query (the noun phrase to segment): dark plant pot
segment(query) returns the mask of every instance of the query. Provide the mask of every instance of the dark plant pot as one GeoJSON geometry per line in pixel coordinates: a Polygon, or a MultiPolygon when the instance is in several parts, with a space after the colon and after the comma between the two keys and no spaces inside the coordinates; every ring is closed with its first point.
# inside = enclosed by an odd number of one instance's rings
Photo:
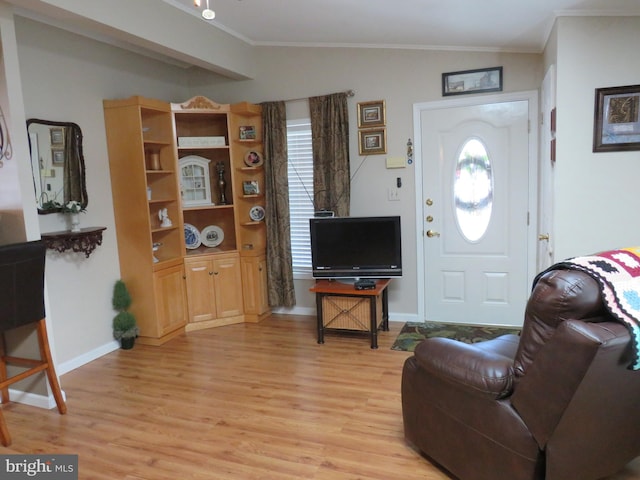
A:
{"type": "Polygon", "coordinates": [[[132,349],[134,345],[135,341],[135,337],[127,337],[125,338],[121,338],[121,349],[126,349],[124,350],[132,349]]]}

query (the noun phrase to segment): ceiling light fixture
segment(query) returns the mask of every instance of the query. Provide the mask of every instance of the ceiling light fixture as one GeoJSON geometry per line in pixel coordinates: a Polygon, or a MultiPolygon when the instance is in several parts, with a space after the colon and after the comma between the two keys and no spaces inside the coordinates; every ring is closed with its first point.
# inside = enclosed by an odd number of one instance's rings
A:
{"type": "MultiPolygon", "coordinates": [[[[206,8],[204,8],[201,14],[204,19],[209,20],[213,20],[215,17],[215,12],[209,8],[209,0],[206,0],[206,8]]],[[[201,0],[194,0],[194,5],[199,8],[201,5],[201,0]]]]}

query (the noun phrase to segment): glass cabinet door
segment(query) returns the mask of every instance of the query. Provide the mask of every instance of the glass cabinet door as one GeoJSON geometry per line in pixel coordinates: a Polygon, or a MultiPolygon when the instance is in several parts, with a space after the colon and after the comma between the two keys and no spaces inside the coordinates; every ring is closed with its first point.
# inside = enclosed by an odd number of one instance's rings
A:
{"type": "Polygon", "coordinates": [[[194,205],[211,205],[211,195],[209,165],[210,160],[193,155],[180,158],[180,172],[182,201],[185,206],[194,205]]]}

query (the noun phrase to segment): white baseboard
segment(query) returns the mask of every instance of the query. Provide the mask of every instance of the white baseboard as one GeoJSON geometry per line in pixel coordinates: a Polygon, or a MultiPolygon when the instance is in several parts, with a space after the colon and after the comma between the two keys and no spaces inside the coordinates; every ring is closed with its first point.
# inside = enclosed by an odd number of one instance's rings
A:
{"type": "MultiPolygon", "coordinates": [[[[296,306],[292,307],[280,307],[272,309],[272,313],[276,314],[295,315],[316,316],[316,309],[308,307],[299,307],[296,306]]],[[[418,314],[406,314],[389,312],[389,322],[418,322],[418,314]]]]}
{"type": "MultiPolygon", "coordinates": [[[[35,394],[12,389],[10,387],[9,392],[10,401],[36,407],[46,409],[51,409],[57,406],[54,398],[52,394],[46,395],[35,394]]],[[[62,393],[63,398],[66,402],[66,395],[63,390],[62,393]]]]}
{"type": "Polygon", "coordinates": [[[293,315],[314,316],[316,315],[316,308],[293,306],[295,307],[279,307],[272,309],[272,313],[277,314],[293,315]]]}
{"type": "Polygon", "coordinates": [[[92,361],[116,350],[120,348],[119,341],[114,340],[105,344],[82,355],[57,365],[56,368],[56,373],[61,376],[92,361]]]}

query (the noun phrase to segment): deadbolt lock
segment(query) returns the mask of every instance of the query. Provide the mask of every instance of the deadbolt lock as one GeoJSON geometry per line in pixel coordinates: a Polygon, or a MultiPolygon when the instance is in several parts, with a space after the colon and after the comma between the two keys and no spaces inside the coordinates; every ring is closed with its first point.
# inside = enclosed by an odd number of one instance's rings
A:
{"type": "Polygon", "coordinates": [[[430,198],[429,197],[426,201],[426,205],[428,206],[432,206],[433,204],[433,200],[430,198]]]}
{"type": "Polygon", "coordinates": [[[430,215],[426,217],[426,222],[430,223],[433,222],[434,218],[433,220],[433,217],[430,215]]]}

